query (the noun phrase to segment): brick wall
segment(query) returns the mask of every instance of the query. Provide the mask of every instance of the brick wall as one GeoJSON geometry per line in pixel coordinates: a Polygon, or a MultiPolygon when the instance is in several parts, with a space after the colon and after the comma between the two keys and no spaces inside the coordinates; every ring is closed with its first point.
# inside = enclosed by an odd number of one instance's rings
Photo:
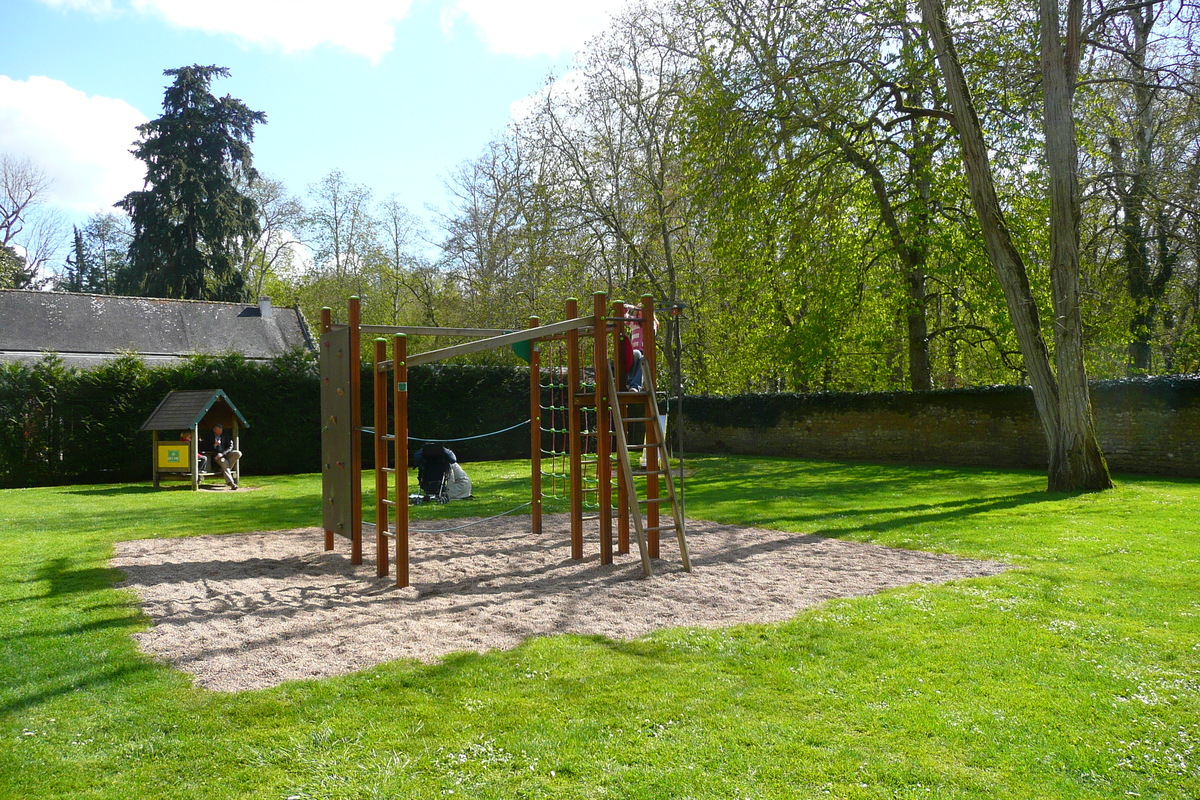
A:
{"type": "MultiPolygon", "coordinates": [[[[695,452],[715,452],[900,463],[1006,467],[1045,469],[1046,445],[1028,387],[991,387],[983,389],[913,393],[774,395],[686,398],[682,423],[686,449],[695,452]]],[[[1112,471],[1200,478],[1200,376],[1095,382],[1091,391],[1098,435],[1112,471]]]]}

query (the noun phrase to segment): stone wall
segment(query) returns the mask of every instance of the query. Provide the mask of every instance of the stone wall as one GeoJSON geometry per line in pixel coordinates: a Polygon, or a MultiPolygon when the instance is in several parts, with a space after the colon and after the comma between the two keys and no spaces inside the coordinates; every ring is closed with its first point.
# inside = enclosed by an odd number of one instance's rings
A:
{"type": "MultiPolygon", "coordinates": [[[[991,387],[980,389],[919,393],[746,395],[730,397],[688,397],[683,405],[682,427],[687,451],[902,463],[1045,469],[1047,462],[1046,446],[1029,387],[991,387]]],[[[1091,389],[1098,435],[1112,471],[1200,478],[1200,376],[1095,382],[1091,389]]]]}

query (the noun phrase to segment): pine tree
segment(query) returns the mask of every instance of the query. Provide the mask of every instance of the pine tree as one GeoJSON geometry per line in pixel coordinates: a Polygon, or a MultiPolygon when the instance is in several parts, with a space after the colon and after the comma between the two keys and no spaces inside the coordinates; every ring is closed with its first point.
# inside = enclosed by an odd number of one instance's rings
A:
{"type": "Polygon", "coordinates": [[[218,99],[208,90],[213,79],[230,75],[224,67],[194,65],[165,71],[174,81],[165,91],[162,117],[138,127],[141,137],[131,152],[146,164],[146,189],[129,194],[116,205],[129,212],[134,230],[129,252],[131,272],[144,295],[188,299],[240,301],[248,298],[244,277],[239,269],[243,248],[251,246],[260,232],[254,201],[236,188],[255,176],[250,148],[254,125],[267,121],[264,113],[250,110],[243,102],[229,96],[218,99]]]}
{"type": "Polygon", "coordinates": [[[82,234],[76,225],[73,229],[73,242],[71,252],[67,257],[63,273],[54,285],[58,291],[79,293],[91,290],[84,287],[88,280],[89,264],[82,234]]]}

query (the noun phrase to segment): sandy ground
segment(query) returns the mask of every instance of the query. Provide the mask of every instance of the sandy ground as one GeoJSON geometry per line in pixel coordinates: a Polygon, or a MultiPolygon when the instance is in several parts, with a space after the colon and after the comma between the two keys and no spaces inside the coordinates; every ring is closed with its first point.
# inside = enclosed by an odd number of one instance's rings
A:
{"type": "Polygon", "coordinates": [[[628,640],[667,626],[714,627],[789,619],[801,610],[832,598],[871,594],[893,587],[991,575],[1007,569],[1007,565],[783,532],[688,520],[688,544],[694,571],[683,572],[674,539],[664,540],[653,578],[643,579],[635,542],[630,555],[618,555],[614,565],[600,566],[594,531],[586,543],[586,560],[571,561],[567,517],[547,517],[541,537],[531,535],[528,516],[504,518],[454,532],[412,534],[412,587],[398,590],[392,578],[376,578],[373,529],[364,538],[364,565],[350,565],[348,540],[338,538],[336,551],[325,553],[319,528],[118,543],[114,565],[128,576],[121,586],[136,591],[153,626],[136,637],[145,652],[195,676],[196,683],[215,691],[238,691],[269,687],[289,680],[340,675],[404,657],[432,663],[452,651],[512,648],[528,637],[561,633],[594,634],[628,640]]]}

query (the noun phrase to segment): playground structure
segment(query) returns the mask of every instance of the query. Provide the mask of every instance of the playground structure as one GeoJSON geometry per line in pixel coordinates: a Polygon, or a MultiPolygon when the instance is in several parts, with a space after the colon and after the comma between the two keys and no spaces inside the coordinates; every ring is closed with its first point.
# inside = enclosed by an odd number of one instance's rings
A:
{"type": "Polygon", "coordinates": [[[320,357],[322,426],[323,523],[326,550],[333,550],[336,534],[351,539],[351,563],[362,564],[362,434],[371,434],[375,457],[377,574],[382,577],[390,573],[389,539],[395,539],[396,581],[399,587],[409,586],[409,539],[410,531],[408,512],[408,368],[464,354],[511,346],[529,347],[531,500],[514,511],[530,505],[532,533],[541,534],[543,498],[564,489],[569,500],[572,559],[584,559],[584,522],[599,521],[600,564],[613,564],[615,522],[615,552],[628,554],[631,519],[644,575],[652,574],[651,560],[660,557],[660,533],[674,530],[684,568],[690,570],[681,500],[670,472],[664,427],[654,388],[657,360],[653,297],[644,296],[639,307],[609,302],[606,293],[594,294],[592,314],[580,317],[577,300],[567,300],[564,321],[543,325],[533,316],[525,330],[362,325],[358,298],[349,298],[347,324],[334,324],[331,309],[322,309],[320,357]],[[390,359],[387,338],[374,339],[373,427],[362,426],[361,339],[363,334],[392,337],[390,359]],[[408,336],[450,336],[474,340],[409,356],[408,336]],[[642,354],[640,365],[629,361],[634,349],[642,354]],[[633,442],[638,431],[629,426],[643,427],[642,442],[633,442]],[[630,453],[641,453],[641,464],[635,467],[630,453]],[[543,492],[548,477],[552,494],[543,492]]]}

